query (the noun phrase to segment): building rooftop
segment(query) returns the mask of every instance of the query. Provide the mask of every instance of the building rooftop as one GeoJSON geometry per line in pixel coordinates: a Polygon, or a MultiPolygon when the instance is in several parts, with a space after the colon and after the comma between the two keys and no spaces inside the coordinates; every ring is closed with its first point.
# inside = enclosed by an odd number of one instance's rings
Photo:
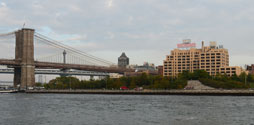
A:
{"type": "Polygon", "coordinates": [[[119,58],[128,58],[125,53],[124,51],[119,58]]]}

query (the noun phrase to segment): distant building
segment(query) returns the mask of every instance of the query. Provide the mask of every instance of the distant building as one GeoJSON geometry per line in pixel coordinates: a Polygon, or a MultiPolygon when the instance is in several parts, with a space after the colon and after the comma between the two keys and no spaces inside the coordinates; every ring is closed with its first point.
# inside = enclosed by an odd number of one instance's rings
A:
{"type": "Polygon", "coordinates": [[[38,75],[38,83],[43,83],[43,77],[40,73],[40,75],[38,75]]]}
{"type": "Polygon", "coordinates": [[[233,76],[235,73],[238,77],[241,73],[245,72],[247,74],[249,73],[245,71],[242,67],[236,66],[226,66],[224,67],[220,67],[219,73],[224,74],[226,74],[228,76],[233,76]]]}
{"type": "Polygon", "coordinates": [[[207,71],[209,74],[213,76],[219,73],[224,74],[225,72],[228,76],[232,76],[234,74],[235,74],[239,75],[243,70],[239,67],[230,67],[229,64],[229,57],[228,50],[224,48],[223,47],[222,45],[218,46],[217,47],[216,42],[210,42],[210,46],[204,46],[204,42],[202,42],[202,48],[198,49],[194,47],[197,45],[193,43],[192,44],[190,40],[186,41],[185,41],[181,44],[177,44],[178,48],[171,51],[171,54],[166,56],[166,60],[164,60],[163,71],[163,76],[166,76],[177,77],[179,73],[181,73],[186,70],[192,72],[199,69],[207,71]]]}
{"type": "Polygon", "coordinates": [[[128,68],[136,69],[136,71],[157,71],[157,70],[154,64],[152,63],[144,62],[144,64],[142,65],[129,65],[128,68]]]}
{"type": "Polygon", "coordinates": [[[132,76],[136,76],[140,75],[144,73],[151,75],[158,75],[158,71],[153,63],[144,62],[144,64],[142,65],[129,65],[128,68],[134,69],[137,71],[133,72],[125,72],[125,73],[124,75],[128,77],[132,76]]]}
{"type": "Polygon", "coordinates": [[[125,68],[126,68],[127,65],[129,65],[129,59],[124,52],[123,52],[119,58],[118,59],[118,67],[125,68]]]}
{"type": "Polygon", "coordinates": [[[249,65],[251,66],[247,66],[247,70],[250,74],[254,75],[254,64],[249,65]]]}
{"type": "Polygon", "coordinates": [[[161,66],[157,66],[158,74],[162,76],[163,74],[163,66],[159,65],[161,66]]]}
{"type": "Polygon", "coordinates": [[[110,73],[110,78],[120,78],[124,76],[122,74],[114,73],[110,73]]]}
{"type": "Polygon", "coordinates": [[[132,72],[126,72],[125,71],[124,76],[129,77],[143,75],[141,74],[145,73],[149,75],[158,75],[158,72],[156,71],[149,71],[148,70],[144,71],[132,72]]]}

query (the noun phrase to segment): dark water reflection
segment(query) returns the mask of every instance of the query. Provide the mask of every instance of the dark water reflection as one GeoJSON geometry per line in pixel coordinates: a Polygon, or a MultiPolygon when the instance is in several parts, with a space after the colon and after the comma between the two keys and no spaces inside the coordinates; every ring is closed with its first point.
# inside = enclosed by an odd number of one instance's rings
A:
{"type": "Polygon", "coordinates": [[[120,124],[125,125],[152,125],[156,124],[161,125],[200,125],[198,124],[207,125],[223,125],[227,124],[230,125],[234,124],[237,125],[242,124],[244,125],[254,123],[254,97],[211,96],[162,96],[140,95],[88,95],[54,94],[0,94],[0,124],[7,125],[44,125],[48,124],[61,125],[102,125],[116,125],[120,124]]]}

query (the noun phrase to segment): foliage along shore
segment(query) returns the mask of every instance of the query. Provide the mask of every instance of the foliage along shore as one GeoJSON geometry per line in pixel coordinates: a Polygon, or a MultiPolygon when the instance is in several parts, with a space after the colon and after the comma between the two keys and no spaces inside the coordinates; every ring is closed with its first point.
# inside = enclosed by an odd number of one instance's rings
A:
{"type": "Polygon", "coordinates": [[[198,80],[202,82],[203,84],[214,88],[229,89],[244,89],[253,88],[254,80],[254,76],[249,74],[249,75],[242,73],[241,75],[237,76],[235,75],[231,77],[226,76],[228,75],[219,74],[215,76],[210,76],[206,71],[202,70],[197,70],[192,73],[187,71],[185,71],[178,76],[177,78],[173,78],[160,76],[156,76],[148,75],[145,73],[139,76],[131,77],[112,78],[107,77],[107,78],[100,80],[80,80],[74,77],[57,77],[57,78],[50,81],[46,84],[36,83],[36,86],[44,86],[46,90],[47,89],[103,89],[118,89],[122,86],[125,86],[129,88],[129,89],[133,89],[138,87],[142,87],[145,89],[159,89],[163,90],[176,89],[182,89],[187,85],[187,81],[190,80],[198,80]]]}

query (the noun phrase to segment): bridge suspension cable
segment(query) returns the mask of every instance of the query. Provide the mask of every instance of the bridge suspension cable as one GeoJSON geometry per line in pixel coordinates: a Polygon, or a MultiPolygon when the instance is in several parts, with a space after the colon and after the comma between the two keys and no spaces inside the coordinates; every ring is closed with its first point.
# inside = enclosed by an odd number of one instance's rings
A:
{"type": "Polygon", "coordinates": [[[15,30],[14,32],[4,33],[0,34],[0,37],[4,37],[14,35],[15,34],[15,30]]]}
{"type": "MultiPolygon", "coordinates": [[[[80,57],[77,55],[70,52],[70,53],[67,54],[66,57],[67,60],[66,61],[67,64],[82,64],[89,65],[93,65],[93,63],[80,57]]],[[[63,63],[64,61],[63,53],[58,53],[53,55],[42,57],[37,59],[37,61],[48,62],[54,62],[63,63]]]]}
{"type": "Polygon", "coordinates": [[[15,30],[14,32],[2,33],[0,33],[0,41],[1,47],[0,52],[1,58],[13,58],[11,59],[15,58],[15,30]]]}
{"type": "Polygon", "coordinates": [[[59,42],[55,40],[53,40],[47,37],[36,32],[35,34],[35,38],[40,41],[57,48],[69,51],[70,52],[80,56],[82,58],[84,57],[89,59],[91,63],[92,60],[94,62],[92,63],[99,64],[110,66],[115,64],[113,63],[100,58],[94,56],[79,50],[64,44],[59,42]]]}

